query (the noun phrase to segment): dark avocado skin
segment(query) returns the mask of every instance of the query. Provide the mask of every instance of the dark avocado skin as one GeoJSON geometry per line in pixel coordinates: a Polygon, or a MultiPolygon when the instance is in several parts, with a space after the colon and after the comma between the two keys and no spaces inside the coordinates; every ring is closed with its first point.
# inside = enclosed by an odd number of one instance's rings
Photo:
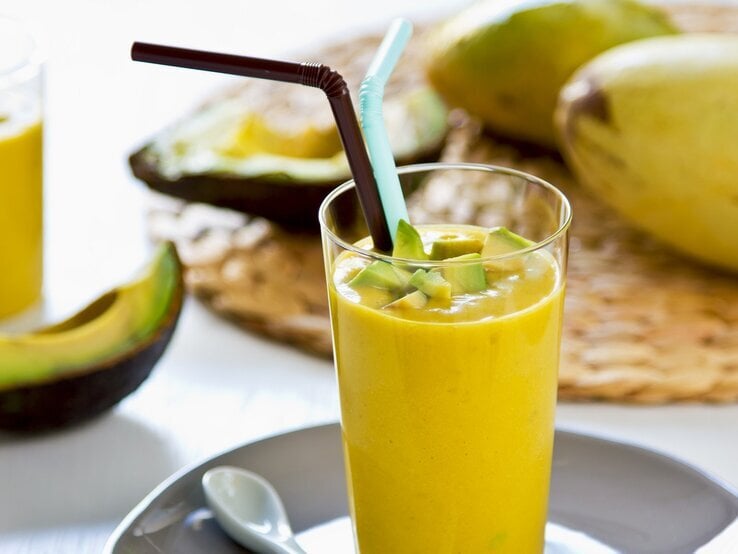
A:
{"type": "Polygon", "coordinates": [[[132,351],[125,352],[88,370],[64,376],[59,379],[0,391],[0,429],[17,433],[44,432],[84,422],[108,410],[129,394],[136,390],[151,372],[165,350],[176,328],[183,303],[184,285],[181,279],[175,288],[174,297],[165,321],[155,333],[132,351]]]}
{"type": "MultiPolygon", "coordinates": [[[[154,191],[192,202],[198,202],[231,209],[256,216],[260,216],[275,222],[286,228],[313,231],[318,231],[318,208],[329,192],[343,181],[311,183],[304,183],[262,178],[243,178],[236,175],[214,174],[187,175],[175,180],[164,178],[144,147],[130,156],[129,161],[133,174],[154,191]]],[[[430,149],[417,153],[410,159],[398,159],[398,165],[436,161],[440,157],[444,140],[430,149]]]]}

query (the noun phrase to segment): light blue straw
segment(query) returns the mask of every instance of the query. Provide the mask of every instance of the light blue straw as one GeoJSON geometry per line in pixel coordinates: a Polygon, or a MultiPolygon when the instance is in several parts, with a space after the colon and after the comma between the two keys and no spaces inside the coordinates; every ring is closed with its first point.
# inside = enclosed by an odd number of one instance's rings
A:
{"type": "Polygon", "coordinates": [[[370,159],[384,213],[391,236],[394,240],[400,218],[410,222],[404,199],[383,117],[382,105],[385,86],[412,33],[412,25],[408,20],[400,18],[393,21],[372,61],[361,85],[359,97],[361,124],[367,144],[370,159]]]}

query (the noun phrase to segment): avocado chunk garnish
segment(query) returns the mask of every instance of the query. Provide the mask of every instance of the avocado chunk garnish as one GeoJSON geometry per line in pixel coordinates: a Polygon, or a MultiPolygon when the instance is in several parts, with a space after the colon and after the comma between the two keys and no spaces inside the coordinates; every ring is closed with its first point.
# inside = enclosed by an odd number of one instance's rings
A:
{"type": "Polygon", "coordinates": [[[534,244],[534,242],[514,233],[505,227],[495,227],[489,231],[487,236],[481,253],[482,257],[508,254],[520,250],[524,249],[534,244]]]}
{"type": "Polygon", "coordinates": [[[412,277],[412,272],[402,268],[395,265],[392,265],[393,270],[395,271],[399,279],[401,284],[400,288],[403,290],[407,289],[410,285],[409,283],[412,277]]]}
{"type": "Polygon", "coordinates": [[[392,302],[385,306],[386,309],[421,309],[427,304],[428,300],[427,296],[419,290],[416,290],[392,302]]]}
{"type": "Polygon", "coordinates": [[[478,253],[471,253],[443,260],[449,262],[468,262],[466,263],[455,263],[444,266],[442,270],[444,278],[451,284],[452,294],[463,294],[483,291],[487,288],[487,284],[485,271],[481,261],[481,255],[478,253]]]}
{"type": "Polygon", "coordinates": [[[371,287],[389,290],[405,289],[412,275],[410,272],[383,261],[375,261],[364,268],[352,279],[348,282],[349,286],[354,287],[370,286],[371,287]]]}
{"type": "Polygon", "coordinates": [[[419,233],[411,224],[404,220],[400,220],[398,224],[397,230],[394,241],[394,247],[392,253],[392,257],[416,260],[428,260],[428,254],[425,252],[423,243],[419,233]]]}
{"type": "Polygon", "coordinates": [[[393,256],[403,259],[393,262],[377,260],[365,266],[348,280],[347,284],[352,287],[369,287],[388,292],[392,299],[384,307],[402,308],[407,307],[420,308],[431,302],[433,306],[448,305],[453,296],[482,292],[488,288],[487,271],[516,271],[524,268],[527,256],[514,256],[509,259],[489,260],[484,259],[514,253],[535,244],[529,240],[512,232],[503,226],[490,229],[484,241],[474,237],[455,236],[451,234],[443,235],[432,243],[430,259],[425,251],[421,236],[417,229],[406,221],[400,220],[394,246],[393,256]],[[439,262],[439,267],[428,267],[428,260],[437,256],[444,256],[439,262]],[[418,260],[417,265],[405,260],[418,260]]]}
{"type": "Polygon", "coordinates": [[[411,277],[409,284],[430,297],[445,300],[451,299],[452,285],[438,272],[434,271],[426,271],[422,269],[418,269],[411,277]]]}
{"type": "MultiPolygon", "coordinates": [[[[497,227],[490,230],[486,238],[481,253],[482,258],[506,255],[522,250],[534,244],[533,242],[521,236],[516,234],[504,227],[497,227]]],[[[524,256],[519,256],[501,260],[488,261],[484,264],[490,269],[502,271],[516,271],[523,268],[525,261],[524,256]]]]}
{"type": "Polygon", "coordinates": [[[442,260],[470,253],[479,253],[484,245],[479,239],[462,237],[454,237],[450,238],[442,238],[433,242],[430,254],[430,259],[435,260],[442,260]]]}

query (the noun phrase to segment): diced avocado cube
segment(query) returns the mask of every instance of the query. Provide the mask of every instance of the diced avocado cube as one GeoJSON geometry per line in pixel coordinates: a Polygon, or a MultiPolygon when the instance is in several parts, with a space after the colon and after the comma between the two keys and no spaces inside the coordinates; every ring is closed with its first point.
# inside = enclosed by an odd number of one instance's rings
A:
{"type": "Polygon", "coordinates": [[[392,253],[393,257],[416,260],[427,260],[428,256],[425,251],[419,232],[410,224],[404,220],[400,220],[398,224],[397,231],[394,242],[394,247],[392,253]]]}
{"type": "Polygon", "coordinates": [[[430,258],[434,260],[441,260],[458,256],[470,253],[480,253],[484,243],[477,239],[465,237],[457,237],[455,238],[448,238],[436,240],[432,245],[430,258]]]}
{"type": "Polygon", "coordinates": [[[367,286],[389,290],[402,288],[405,286],[398,271],[389,263],[382,261],[375,261],[364,268],[352,279],[348,283],[350,287],[367,286]]]}
{"type": "MultiPolygon", "coordinates": [[[[482,257],[489,257],[510,254],[528,247],[535,243],[523,237],[512,232],[504,227],[497,227],[489,231],[487,236],[481,253],[482,257]]],[[[522,257],[512,257],[508,259],[486,262],[487,266],[493,269],[504,271],[516,271],[522,269],[525,259],[522,257]]]]}
{"type": "Polygon", "coordinates": [[[524,249],[535,243],[523,237],[512,232],[504,227],[497,227],[490,230],[487,236],[481,252],[482,257],[487,257],[507,254],[524,249]]]}
{"type": "Polygon", "coordinates": [[[486,275],[481,261],[474,263],[468,263],[477,260],[481,260],[480,254],[476,253],[471,253],[445,260],[449,262],[460,262],[467,261],[467,263],[459,263],[443,267],[443,277],[451,284],[452,294],[462,294],[482,291],[487,288],[486,275]]]}
{"type": "Polygon", "coordinates": [[[360,290],[360,303],[365,306],[374,309],[380,309],[397,299],[399,296],[395,290],[390,290],[371,287],[362,287],[360,290]]]}
{"type": "Polygon", "coordinates": [[[401,284],[400,288],[404,289],[408,288],[409,284],[413,274],[412,272],[396,266],[397,265],[391,265],[391,266],[397,275],[399,279],[401,284]]]}
{"type": "Polygon", "coordinates": [[[417,289],[416,291],[412,292],[385,306],[388,309],[422,309],[427,303],[428,299],[426,295],[417,289]]]}
{"type": "Polygon", "coordinates": [[[451,283],[445,280],[440,273],[432,271],[428,272],[419,268],[412,276],[409,282],[410,285],[415,287],[429,297],[441,299],[451,299],[451,283]]]}

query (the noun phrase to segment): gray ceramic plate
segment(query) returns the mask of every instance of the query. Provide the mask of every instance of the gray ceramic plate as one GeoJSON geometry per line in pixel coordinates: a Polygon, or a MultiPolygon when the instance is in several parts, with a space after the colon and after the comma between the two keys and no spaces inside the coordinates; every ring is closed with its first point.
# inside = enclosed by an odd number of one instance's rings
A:
{"type": "MultiPolygon", "coordinates": [[[[547,552],[581,552],[691,553],[714,537],[738,516],[738,495],[696,469],[661,454],[633,446],[569,432],[556,431],[549,519],[553,524],[547,528],[547,552]],[[552,527],[564,532],[564,536],[582,539],[602,548],[556,548],[549,536],[552,527]]],[[[246,552],[222,533],[205,506],[200,484],[201,475],[210,468],[219,465],[240,466],[264,475],[281,495],[296,533],[308,531],[311,546],[316,544],[315,528],[347,515],[339,425],[332,424],[292,432],[239,447],[172,476],[153,491],[119,525],[106,545],[105,554],[215,554],[246,552]]],[[[326,544],[318,552],[336,552],[335,544],[326,544]]],[[[324,541],[335,540],[335,534],[325,534],[324,541]]]]}

